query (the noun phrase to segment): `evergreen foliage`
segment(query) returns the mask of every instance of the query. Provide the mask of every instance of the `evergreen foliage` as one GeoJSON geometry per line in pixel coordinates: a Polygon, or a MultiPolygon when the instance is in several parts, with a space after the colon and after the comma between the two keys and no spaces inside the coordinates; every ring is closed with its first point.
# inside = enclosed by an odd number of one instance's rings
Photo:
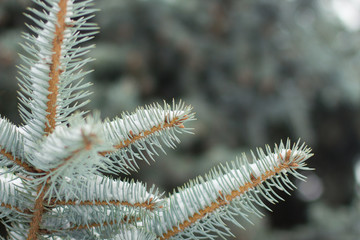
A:
{"type": "Polygon", "coordinates": [[[98,113],[88,114],[81,110],[88,102],[90,84],[82,80],[89,72],[82,71],[82,67],[93,59],[83,58],[93,46],[84,45],[98,30],[96,24],[89,22],[96,10],[92,8],[92,0],[77,1],[69,0],[33,0],[42,10],[31,8],[28,16],[36,26],[28,25],[33,34],[23,34],[26,41],[22,46],[28,55],[21,56],[24,64],[19,66],[20,74],[19,110],[25,125],[18,127],[0,117],[0,215],[11,239],[188,239],[213,239],[217,236],[228,237],[231,233],[223,220],[232,222],[242,227],[236,215],[249,221],[248,214],[262,215],[257,206],[269,209],[263,200],[274,203],[282,199],[277,192],[295,188],[289,176],[305,180],[298,170],[310,170],[306,165],[306,160],[313,155],[307,146],[298,142],[292,145],[288,141],[277,146],[272,150],[267,146],[265,150],[259,149],[252,156],[252,164],[244,154],[235,161],[215,168],[205,177],[198,177],[165,198],[154,185],[149,190],[146,184],[124,179],[112,179],[108,174],[128,174],[139,169],[137,162],[151,159],[166,147],[174,148],[179,141],[178,135],[193,132],[186,124],[195,119],[192,107],[180,101],[162,105],[156,104],[138,108],[135,112],[122,114],[121,118],[101,120],[98,113]]]}

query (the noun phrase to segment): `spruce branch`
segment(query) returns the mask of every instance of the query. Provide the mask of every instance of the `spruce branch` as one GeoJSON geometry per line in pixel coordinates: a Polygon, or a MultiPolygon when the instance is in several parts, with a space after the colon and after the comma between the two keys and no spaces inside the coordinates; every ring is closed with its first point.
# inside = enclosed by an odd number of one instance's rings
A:
{"type": "Polygon", "coordinates": [[[156,147],[165,153],[162,144],[170,148],[175,148],[180,141],[177,135],[184,133],[191,133],[192,129],[185,127],[186,123],[195,119],[191,106],[187,106],[182,102],[177,103],[173,100],[172,107],[165,102],[163,106],[156,104],[139,108],[133,113],[123,113],[121,119],[116,117],[113,121],[106,120],[104,126],[105,135],[109,137],[107,140],[113,144],[114,150],[106,152],[101,152],[102,155],[107,155],[118,160],[116,166],[109,166],[103,171],[109,171],[113,173],[121,172],[129,175],[129,170],[135,171],[138,169],[137,160],[143,160],[149,163],[148,158],[154,159],[153,155],[158,155],[156,147]]]}
{"type": "MultiPolygon", "coordinates": [[[[3,169],[0,169],[0,193],[1,191],[0,200],[1,206],[10,210],[15,210],[17,215],[18,214],[24,213],[27,211],[25,210],[29,208],[28,198],[24,198],[23,192],[21,189],[23,186],[21,179],[10,173],[9,173],[3,169]]],[[[10,214],[11,212],[10,211],[6,214],[10,214]]],[[[1,215],[5,213],[3,212],[2,211],[1,215]]]]}
{"type": "Polygon", "coordinates": [[[80,69],[92,59],[83,57],[93,46],[82,46],[97,32],[97,25],[89,22],[95,10],[90,8],[92,0],[79,1],[73,0],[32,0],[45,11],[30,8],[27,15],[37,26],[26,25],[35,35],[25,34],[26,42],[22,45],[29,56],[21,56],[24,64],[19,66],[20,74],[19,110],[25,125],[18,127],[0,117],[0,218],[6,217],[7,221],[0,219],[8,231],[11,239],[147,239],[214,238],[214,234],[225,237],[231,234],[223,220],[228,220],[242,227],[234,216],[239,215],[249,222],[248,213],[263,216],[256,206],[268,208],[263,199],[275,204],[281,198],[274,189],[289,193],[288,189],[295,188],[288,175],[305,180],[298,170],[308,170],[305,161],[312,155],[309,148],[298,143],[290,147],[290,141],[275,148],[272,152],[268,146],[265,152],[258,148],[257,157],[252,153],[254,162],[250,164],[245,155],[229,165],[217,167],[204,178],[198,177],[165,199],[157,188],[132,180],[109,178],[106,173],[129,173],[139,169],[137,161],[153,160],[159,150],[165,152],[164,147],[175,148],[180,141],[179,134],[193,132],[186,124],[196,118],[191,107],[180,101],[162,105],[156,104],[140,107],[134,113],[123,113],[120,118],[101,120],[98,112],[86,116],[82,108],[88,101],[90,83],[83,82],[83,77],[90,72],[80,69]]]}
{"type": "Polygon", "coordinates": [[[87,22],[92,17],[95,10],[86,7],[91,2],[87,1],[79,1],[75,2],[67,0],[52,1],[50,0],[45,1],[35,0],[35,3],[48,12],[42,12],[33,8],[28,9],[33,15],[27,14],[28,17],[33,20],[37,27],[27,25],[36,35],[25,34],[26,43],[22,45],[30,57],[26,56],[21,56],[25,64],[18,67],[21,71],[20,88],[20,112],[23,119],[28,126],[25,130],[25,135],[28,139],[28,144],[39,141],[44,136],[54,131],[55,127],[61,123],[66,122],[69,116],[89,101],[79,103],[80,100],[88,96],[91,93],[85,90],[91,84],[87,83],[82,83],[82,79],[88,72],[83,72],[80,68],[93,59],[88,58],[82,59],[81,57],[89,51],[93,46],[77,46],[81,43],[90,40],[96,32],[97,28],[95,24],[87,22]],[[88,31],[86,34],[81,33],[82,29],[88,31]],[[37,18],[42,19],[46,22],[37,19],[37,18]]]}
{"type": "MultiPolygon", "coordinates": [[[[36,0],[36,3],[49,12],[45,14],[35,9],[29,9],[33,14],[46,20],[46,23],[39,21],[34,21],[39,25],[38,28],[30,27],[37,35],[37,37],[27,34],[24,36],[29,40],[23,47],[33,58],[23,57],[28,66],[21,66],[22,78],[20,85],[22,92],[29,97],[27,98],[21,93],[21,101],[20,109],[22,117],[27,125],[25,129],[26,144],[28,148],[36,149],[36,144],[45,136],[53,132],[58,125],[77,108],[70,107],[74,100],[77,100],[88,95],[88,92],[74,94],[74,88],[69,87],[72,83],[76,84],[79,76],[71,75],[71,71],[76,71],[83,61],[75,58],[85,54],[88,48],[75,47],[84,37],[83,41],[90,37],[79,35],[78,31],[84,29],[91,27],[86,21],[88,18],[81,17],[77,20],[74,20],[75,17],[84,16],[91,14],[93,10],[85,10],[84,6],[89,3],[88,1],[76,2],[65,0],[43,2],[36,0]],[[66,75],[66,71],[70,71],[70,75],[66,75]]],[[[30,225],[28,239],[36,239],[39,227],[44,210],[43,200],[48,190],[53,191],[54,184],[48,185],[50,178],[47,178],[46,183],[38,188],[37,194],[38,196],[35,203],[33,220],[30,225]]],[[[33,157],[32,162],[37,163],[33,157]]],[[[90,35],[95,33],[92,31],[90,35]]]]}
{"type": "Polygon", "coordinates": [[[239,215],[246,220],[249,221],[247,213],[252,213],[261,217],[262,213],[256,208],[256,205],[269,209],[260,197],[262,197],[272,203],[276,203],[279,199],[283,199],[273,190],[276,188],[289,194],[286,188],[291,189],[295,187],[289,179],[288,173],[303,181],[305,177],[297,172],[299,170],[311,170],[306,165],[305,161],[312,156],[309,148],[304,145],[299,146],[299,142],[290,149],[290,141],[287,141],[286,146],[282,143],[278,146],[272,152],[268,146],[266,148],[266,153],[261,149],[257,149],[258,159],[252,154],[255,162],[250,164],[245,155],[244,155],[231,165],[221,166],[212,170],[205,180],[201,177],[189,182],[189,183],[168,198],[168,208],[154,218],[153,222],[149,221],[149,228],[156,232],[160,239],[175,239],[190,238],[196,236],[201,236],[212,239],[212,235],[214,232],[223,237],[231,235],[230,231],[220,219],[231,221],[237,225],[242,227],[233,216],[239,215]],[[224,230],[219,230],[219,226],[224,230]]]}
{"type": "Polygon", "coordinates": [[[6,166],[11,164],[14,165],[13,170],[20,168],[22,168],[28,171],[32,171],[32,168],[24,160],[23,137],[21,133],[17,127],[5,119],[0,118],[0,159],[1,159],[0,163],[0,167],[6,166]]]}
{"type": "Polygon", "coordinates": [[[154,185],[148,190],[147,185],[140,182],[122,180],[118,180],[107,178],[100,176],[96,176],[92,179],[83,179],[87,181],[79,187],[77,192],[70,192],[65,190],[58,194],[62,197],[59,199],[54,198],[49,201],[49,206],[57,206],[62,205],[66,206],[70,205],[85,206],[104,206],[102,205],[120,206],[128,208],[132,207],[135,208],[143,208],[150,211],[154,211],[156,209],[161,209],[164,204],[164,200],[160,198],[162,194],[154,185]]]}

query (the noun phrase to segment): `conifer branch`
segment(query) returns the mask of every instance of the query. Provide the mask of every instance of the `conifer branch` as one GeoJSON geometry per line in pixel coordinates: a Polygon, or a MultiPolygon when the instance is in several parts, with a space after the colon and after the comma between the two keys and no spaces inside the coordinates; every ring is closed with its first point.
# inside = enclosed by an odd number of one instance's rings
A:
{"type": "Polygon", "coordinates": [[[132,132],[132,130],[129,131],[129,135],[130,139],[124,141],[124,142],[114,146],[115,149],[119,149],[127,147],[138,140],[145,138],[157,132],[163,131],[164,130],[168,128],[171,128],[176,126],[180,128],[185,128],[183,124],[186,119],[187,121],[188,117],[189,116],[185,115],[181,118],[177,116],[173,117],[171,120],[169,115],[166,115],[164,120],[165,121],[153,127],[149,130],[145,130],[141,132],[136,135],[132,132]]]}
{"type": "Polygon", "coordinates": [[[30,172],[35,172],[39,171],[35,169],[35,168],[28,164],[24,162],[10,153],[8,152],[0,146],[0,155],[1,155],[11,161],[11,163],[15,164],[20,167],[24,169],[25,171],[30,172]]]}
{"type": "MultiPolygon", "coordinates": [[[[97,26],[87,21],[93,17],[92,13],[96,10],[86,8],[90,1],[56,0],[57,1],[47,0],[45,2],[38,0],[33,1],[48,12],[44,12],[31,8],[29,10],[34,16],[27,14],[30,19],[36,23],[37,27],[27,25],[36,35],[25,34],[24,36],[28,41],[22,45],[30,57],[21,55],[21,57],[26,64],[19,66],[21,76],[20,83],[20,110],[21,116],[26,124],[25,131],[25,135],[28,140],[26,144],[31,148],[41,139],[53,131],[57,125],[66,122],[72,113],[89,102],[89,100],[82,102],[78,101],[88,96],[91,92],[84,90],[92,84],[87,83],[83,83],[82,78],[91,71],[82,71],[81,67],[93,60],[89,58],[81,59],[93,46],[76,46],[79,44],[91,39],[96,32],[97,26]],[[80,33],[81,30],[86,30],[88,33],[80,33]]],[[[86,112],[81,112],[82,115],[86,112]]]]}
{"type": "Polygon", "coordinates": [[[251,181],[240,187],[239,189],[231,191],[231,194],[224,195],[220,190],[219,193],[220,197],[217,198],[216,201],[212,202],[210,206],[205,207],[205,208],[198,211],[198,212],[191,216],[185,221],[164,234],[160,239],[161,240],[168,239],[178,233],[184,231],[188,227],[207,216],[207,215],[212,213],[222,207],[230,204],[232,200],[241,196],[247,191],[253,189],[264,181],[280,173],[284,170],[292,168],[295,169],[297,168],[298,164],[294,162],[290,163],[289,160],[291,150],[287,150],[286,159],[283,164],[281,164],[277,167],[275,167],[273,171],[267,171],[259,177],[254,177],[254,175],[250,175],[251,181]]]}
{"type": "MultiPolygon", "coordinates": [[[[304,177],[296,171],[299,170],[309,170],[306,166],[305,161],[312,155],[309,149],[303,145],[299,148],[297,143],[291,150],[289,140],[285,147],[282,143],[278,149],[276,146],[273,154],[267,146],[267,155],[260,149],[258,153],[260,159],[251,164],[248,163],[245,156],[237,162],[233,163],[233,167],[221,167],[225,172],[213,170],[208,178],[206,182],[200,177],[186,186],[177,193],[169,197],[167,206],[171,207],[163,211],[155,222],[150,224],[159,225],[158,221],[166,223],[166,231],[162,230],[157,235],[163,240],[168,239],[178,234],[185,237],[188,237],[195,232],[199,231],[199,234],[208,237],[212,234],[205,231],[196,230],[199,221],[209,229],[215,231],[214,225],[217,224],[213,218],[208,216],[217,216],[231,221],[238,225],[237,220],[233,219],[233,215],[240,215],[248,220],[244,211],[251,212],[259,216],[263,215],[255,208],[255,204],[269,209],[257,195],[261,195],[270,202],[277,202],[276,198],[281,199],[271,188],[275,187],[287,193],[286,187],[292,189],[293,185],[286,174],[289,173],[303,181],[304,177]],[[273,180],[273,185],[267,184],[273,180]],[[229,205],[233,206],[231,211],[229,205]],[[173,225],[168,225],[171,221],[173,225]]],[[[224,232],[219,231],[218,235],[226,235],[227,230],[224,224],[224,232]]]]}
{"type": "Polygon", "coordinates": [[[108,156],[116,158],[121,165],[120,169],[118,166],[110,169],[114,172],[122,171],[123,173],[128,174],[128,170],[136,171],[138,169],[137,160],[143,160],[149,163],[148,158],[154,160],[153,155],[158,155],[156,149],[159,149],[166,153],[161,144],[174,149],[180,141],[176,134],[191,133],[192,129],[185,127],[186,123],[195,119],[191,106],[187,106],[182,102],[177,103],[173,102],[172,107],[165,103],[163,107],[158,104],[150,106],[145,106],[145,108],[138,108],[133,114],[122,114],[122,119],[117,118],[110,122],[105,120],[104,130],[109,142],[113,144],[114,150],[107,152],[100,152],[104,156],[108,156]]]}
{"type": "Polygon", "coordinates": [[[18,168],[23,169],[29,172],[33,172],[34,168],[30,165],[26,163],[23,155],[24,151],[23,146],[24,142],[23,141],[23,137],[18,127],[17,127],[5,119],[0,118],[0,167],[6,167],[10,165],[14,165],[18,168]]]}
{"type": "MultiPolygon", "coordinates": [[[[174,127],[185,128],[183,124],[184,121],[188,119],[188,118],[189,117],[185,116],[183,118],[179,119],[179,117],[176,117],[171,120],[167,119],[170,117],[165,117],[164,122],[152,127],[150,130],[145,130],[136,134],[131,130],[129,132],[129,139],[127,139],[114,146],[114,149],[119,150],[127,147],[131,144],[135,143],[135,142],[145,138],[157,132],[159,132],[165,130],[165,129],[174,127]]],[[[109,153],[110,152],[102,152],[99,154],[105,155],[109,153]]]]}
{"type": "Polygon", "coordinates": [[[50,199],[47,204],[51,208],[55,207],[78,206],[89,206],[120,207],[128,209],[134,208],[138,211],[142,208],[148,211],[160,210],[165,203],[163,199],[159,198],[163,195],[159,193],[158,189],[152,186],[148,192],[145,184],[132,181],[130,182],[118,180],[114,180],[107,178],[96,176],[97,177],[84,179],[84,183],[80,183],[79,187],[74,187],[74,191],[70,192],[65,189],[57,193],[58,197],[50,199]]]}
{"type": "MultiPolygon", "coordinates": [[[[83,225],[75,226],[67,230],[73,231],[74,230],[79,230],[100,227],[105,227],[113,225],[117,225],[119,223],[115,220],[112,221],[100,223],[94,223],[87,225],[83,225]]],[[[125,220],[121,223],[124,223],[128,220],[125,220]]]]}
{"type": "Polygon", "coordinates": [[[104,207],[100,206],[98,210],[93,206],[82,206],[74,207],[67,205],[69,206],[61,206],[57,207],[55,212],[49,212],[45,214],[45,218],[47,219],[48,223],[44,225],[42,230],[41,228],[39,233],[49,235],[55,234],[59,236],[64,235],[70,236],[74,232],[83,232],[83,234],[87,234],[90,232],[99,230],[104,232],[104,229],[118,229],[125,225],[136,224],[136,222],[140,222],[144,215],[132,210],[124,208],[121,210],[115,207],[109,205],[104,207]],[[75,218],[67,215],[72,208],[82,212],[83,216],[75,218]],[[60,211],[63,219],[59,219],[58,215],[60,211]]]}
{"type": "Polygon", "coordinates": [[[122,118],[101,121],[99,112],[85,118],[86,111],[75,112],[89,101],[77,102],[91,94],[87,89],[90,85],[81,80],[89,71],[81,71],[82,67],[92,59],[83,57],[93,46],[77,46],[92,38],[97,29],[97,25],[88,22],[95,10],[88,8],[93,0],[76,1],[72,0],[31,0],[44,10],[29,9],[33,15],[27,15],[37,26],[27,25],[36,35],[25,34],[26,41],[23,47],[29,56],[21,56],[25,64],[20,66],[20,112],[25,124],[19,128],[0,117],[0,217],[6,217],[8,221],[2,220],[12,238],[33,240],[41,238],[143,240],[192,238],[213,238],[213,232],[222,237],[232,235],[222,220],[228,220],[242,227],[233,216],[239,215],[249,221],[247,213],[262,216],[256,205],[269,209],[262,199],[274,203],[282,198],[275,192],[274,187],[289,194],[287,190],[295,188],[288,175],[302,180],[306,179],[297,170],[308,170],[305,161],[312,155],[309,148],[298,143],[291,148],[289,142],[275,147],[273,152],[267,146],[266,153],[259,149],[256,156],[252,153],[255,162],[250,164],[244,155],[231,165],[220,166],[204,178],[200,176],[164,200],[155,185],[147,190],[147,185],[131,180],[109,178],[105,173],[126,173],[138,169],[137,160],[154,159],[158,149],[164,152],[163,145],[173,149],[180,141],[177,135],[191,132],[186,123],[195,119],[192,107],[181,102],[162,105],[156,104],[138,108],[135,112],[122,114],[122,118]]]}
{"type": "Polygon", "coordinates": [[[102,224],[98,223],[96,223],[89,225],[85,225],[73,226],[69,228],[65,229],[50,230],[46,229],[41,229],[39,230],[39,234],[44,235],[51,235],[60,232],[68,231],[67,232],[79,230],[89,229],[97,227],[104,226],[113,225],[114,223],[115,222],[106,223],[106,222],[102,224]]]}
{"type": "MultiPolygon", "coordinates": [[[[72,226],[68,228],[62,228],[55,230],[40,229],[39,232],[39,234],[46,235],[50,235],[59,232],[67,232],[83,230],[87,230],[92,228],[105,227],[106,227],[119,224],[118,221],[114,220],[112,221],[99,223],[95,223],[80,225],[72,226]]],[[[122,223],[128,222],[125,220],[122,223]]]]}
{"type": "Polygon", "coordinates": [[[125,201],[112,200],[106,201],[101,201],[97,200],[93,201],[87,200],[89,201],[83,201],[73,200],[61,201],[54,199],[50,201],[49,205],[62,206],[60,205],[69,206],[122,206],[138,208],[143,208],[148,210],[151,211],[158,208],[162,208],[162,206],[158,207],[156,207],[157,203],[153,202],[154,201],[151,197],[148,201],[144,202],[140,202],[132,203],[125,201]]]}
{"type": "Polygon", "coordinates": [[[46,184],[43,190],[40,186],[37,192],[37,198],[35,201],[35,205],[34,205],[32,221],[31,221],[28,235],[27,240],[37,240],[38,238],[38,234],[40,229],[40,225],[42,220],[42,218],[44,211],[44,197],[47,190],[46,184]]]}
{"type": "MultiPolygon", "coordinates": [[[[44,131],[46,135],[53,132],[55,128],[56,122],[56,113],[58,92],[59,76],[61,71],[60,67],[61,47],[64,39],[65,21],[67,10],[67,6],[68,0],[59,0],[58,6],[59,10],[56,16],[55,27],[55,31],[52,43],[52,48],[53,54],[51,58],[48,86],[48,93],[47,97],[48,101],[46,104],[46,119],[44,131]]],[[[29,232],[27,240],[36,240],[43,214],[44,210],[44,196],[48,189],[48,183],[46,183],[43,189],[40,184],[39,188],[38,186],[37,196],[34,207],[34,212],[32,220],[30,224],[29,232]]]]}
{"type": "Polygon", "coordinates": [[[10,204],[1,203],[0,206],[1,207],[3,207],[11,210],[15,210],[20,213],[24,213],[24,211],[23,211],[19,208],[10,204]]]}
{"type": "Polygon", "coordinates": [[[46,110],[47,114],[46,116],[47,120],[46,126],[44,131],[47,134],[51,133],[55,128],[56,124],[57,102],[58,92],[59,76],[63,70],[60,67],[60,61],[63,41],[64,39],[64,33],[67,26],[66,25],[65,20],[67,12],[67,6],[68,0],[60,0],[58,4],[59,10],[57,14],[57,20],[55,24],[55,31],[53,40],[52,44],[52,48],[53,54],[51,58],[50,70],[49,77],[50,77],[48,91],[49,93],[47,97],[48,99],[47,106],[46,110]]]}
{"type": "Polygon", "coordinates": [[[11,173],[6,169],[0,168],[0,202],[1,206],[10,209],[12,208],[18,210],[19,213],[24,213],[32,206],[29,204],[29,200],[32,201],[31,197],[29,198],[24,195],[23,185],[23,181],[15,175],[11,173]]]}
{"type": "Polygon", "coordinates": [[[18,213],[16,214],[22,214],[22,215],[26,214],[30,215],[32,214],[30,210],[30,209],[27,208],[23,209],[14,205],[7,203],[2,203],[4,202],[0,203],[0,208],[6,208],[10,210],[14,210],[18,213]]]}

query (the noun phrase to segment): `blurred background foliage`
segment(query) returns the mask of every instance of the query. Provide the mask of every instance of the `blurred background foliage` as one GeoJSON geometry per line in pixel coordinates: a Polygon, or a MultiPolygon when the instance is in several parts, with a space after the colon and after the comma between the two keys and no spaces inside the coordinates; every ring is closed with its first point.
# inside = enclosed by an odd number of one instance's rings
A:
{"type": "MultiPolygon", "coordinates": [[[[272,145],[289,137],[294,140],[300,138],[313,148],[315,155],[308,163],[317,170],[310,174],[307,183],[297,183],[298,189],[291,197],[284,196],[286,201],[270,207],[275,211],[262,219],[254,218],[255,227],[244,222],[247,232],[234,227],[236,239],[248,240],[267,239],[309,240],[316,239],[333,240],[337,239],[358,240],[360,235],[359,191],[360,171],[360,150],[359,146],[360,128],[360,39],[359,28],[346,26],[339,18],[338,12],[341,6],[333,3],[337,0],[105,0],[94,2],[100,10],[93,21],[99,23],[101,33],[92,41],[96,46],[89,56],[97,59],[87,68],[96,70],[86,79],[94,83],[89,109],[100,109],[103,117],[114,117],[124,111],[131,111],[138,106],[162,100],[183,99],[194,107],[198,120],[192,124],[195,135],[181,136],[182,144],[174,151],[169,149],[167,155],[160,155],[157,161],[149,166],[142,164],[139,172],[134,177],[158,186],[168,192],[200,174],[205,174],[212,166],[232,160],[243,151],[267,144],[272,145]]],[[[31,3],[27,0],[0,0],[0,114],[21,125],[17,110],[17,75],[16,65],[21,64],[17,53],[22,51],[18,43],[23,42],[20,32],[25,31],[24,21],[29,22],[22,14],[31,3]]]]}

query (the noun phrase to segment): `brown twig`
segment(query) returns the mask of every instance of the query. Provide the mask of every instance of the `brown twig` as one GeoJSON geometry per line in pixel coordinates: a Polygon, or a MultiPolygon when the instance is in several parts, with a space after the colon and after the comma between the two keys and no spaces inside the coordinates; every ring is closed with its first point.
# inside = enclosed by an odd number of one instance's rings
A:
{"type": "Polygon", "coordinates": [[[4,156],[15,164],[25,169],[26,171],[31,172],[39,172],[39,170],[33,167],[22,161],[21,160],[10,153],[5,151],[5,149],[2,149],[0,145],[0,155],[2,155],[4,156]]]}
{"type": "Polygon", "coordinates": [[[117,206],[121,205],[124,206],[135,207],[139,207],[147,209],[151,211],[155,210],[155,202],[153,202],[153,198],[150,198],[149,200],[142,203],[130,203],[126,201],[111,200],[109,201],[101,201],[97,200],[91,201],[78,201],[76,200],[60,201],[53,199],[51,200],[49,205],[53,206],[64,205],[89,206],[117,206]]]}

